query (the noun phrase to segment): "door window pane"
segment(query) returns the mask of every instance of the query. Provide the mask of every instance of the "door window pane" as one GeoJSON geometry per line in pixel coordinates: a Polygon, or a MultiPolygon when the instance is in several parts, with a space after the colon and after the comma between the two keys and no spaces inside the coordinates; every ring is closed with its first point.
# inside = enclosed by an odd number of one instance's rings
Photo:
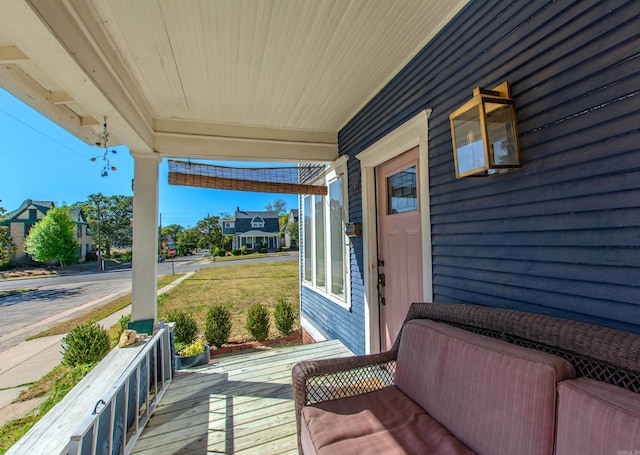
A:
{"type": "Polygon", "coordinates": [[[387,178],[388,206],[388,214],[402,213],[417,210],[418,205],[417,196],[417,181],[416,166],[413,166],[387,178]]]}

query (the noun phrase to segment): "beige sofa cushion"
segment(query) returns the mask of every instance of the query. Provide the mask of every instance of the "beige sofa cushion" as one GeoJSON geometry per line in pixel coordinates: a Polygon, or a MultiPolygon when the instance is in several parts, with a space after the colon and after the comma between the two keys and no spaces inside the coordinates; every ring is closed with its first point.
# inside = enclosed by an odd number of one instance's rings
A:
{"type": "Polygon", "coordinates": [[[427,320],[413,320],[404,325],[397,362],[396,383],[398,387],[473,451],[483,455],[505,454],[532,455],[552,454],[554,448],[557,382],[575,377],[574,368],[570,363],[558,357],[538,351],[521,347],[446,325],[427,320]]]}
{"type": "Polygon", "coordinates": [[[473,453],[461,443],[410,399],[395,387],[391,386],[381,390],[352,397],[334,400],[303,407],[301,415],[301,441],[304,455],[322,454],[333,455],[409,454],[434,455],[465,455],[473,453]]]}
{"type": "Polygon", "coordinates": [[[640,454],[640,395],[613,385],[603,383],[587,378],[578,379],[562,382],[558,387],[557,455],[640,454]]]}

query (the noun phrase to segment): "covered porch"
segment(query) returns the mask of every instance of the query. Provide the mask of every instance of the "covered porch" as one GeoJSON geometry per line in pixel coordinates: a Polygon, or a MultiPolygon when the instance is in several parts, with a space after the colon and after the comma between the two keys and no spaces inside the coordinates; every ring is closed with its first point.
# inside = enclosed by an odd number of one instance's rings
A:
{"type": "MultiPolygon", "coordinates": [[[[330,236],[316,235],[304,271],[319,263],[317,276],[300,284],[304,330],[314,340],[338,339],[359,355],[381,351],[381,309],[395,300],[380,292],[385,285],[384,260],[387,264],[387,294],[392,283],[389,258],[381,257],[376,218],[386,195],[376,194],[383,165],[417,147],[416,174],[422,186],[413,195],[421,218],[412,238],[423,239],[405,276],[421,285],[418,300],[517,309],[601,324],[636,333],[640,330],[638,303],[638,111],[638,6],[631,0],[547,1],[331,0],[197,1],[161,0],[5,0],[0,21],[0,85],[89,144],[99,139],[103,118],[109,118],[110,143],[128,145],[135,162],[133,220],[133,320],[157,320],[158,166],[165,159],[332,164],[344,179],[343,233],[350,227],[344,274],[336,273],[344,299],[336,298],[324,275],[330,236]],[[516,172],[477,179],[455,177],[449,115],[467,100],[475,87],[493,87],[503,81],[513,82],[524,167],[516,172]]],[[[196,403],[197,428],[189,429],[185,411],[166,397],[143,439],[150,451],[175,442],[177,449],[249,450],[239,431],[254,422],[234,418],[244,399],[280,398],[282,382],[253,378],[264,365],[253,361],[236,378],[217,370],[178,378],[168,391],[196,403]],[[237,382],[248,383],[241,396],[228,399],[237,382]],[[222,412],[216,421],[205,420],[204,408],[222,412]],[[205,377],[208,389],[189,389],[205,377]],[[266,384],[263,394],[250,389],[258,382],[266,384]]],[[[268,419],[282,429],[274,412],[268,419]]],[[[324,233],[322,221],[312,231],[324,233]]],[[[318,219],[322,220],[322,204],[317,204],[318,219]]]]}

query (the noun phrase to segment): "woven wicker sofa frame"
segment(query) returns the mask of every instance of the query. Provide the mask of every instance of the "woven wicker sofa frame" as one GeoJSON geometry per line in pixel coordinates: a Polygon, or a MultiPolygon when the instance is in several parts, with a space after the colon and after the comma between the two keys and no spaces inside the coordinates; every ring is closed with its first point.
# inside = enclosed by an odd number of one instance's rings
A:
{"type": "MultiPolygon", "coordinates": [[[[624,388],[640,394],[640,335],[559,318],[510,310],[459,304],[413,303],[404,322],[414,319],[430,319],[514,344],[554,354],[566,359],[574,365],[577,377],[583,376],[624,388]]],[[[293,388],[300,452],[300,412],[305,405],[370,392],[394,384],[395,363],[402,334],[402,329],[392,348],[384,353],[351,357],[298,362],[292,369],[293,388]]]]}

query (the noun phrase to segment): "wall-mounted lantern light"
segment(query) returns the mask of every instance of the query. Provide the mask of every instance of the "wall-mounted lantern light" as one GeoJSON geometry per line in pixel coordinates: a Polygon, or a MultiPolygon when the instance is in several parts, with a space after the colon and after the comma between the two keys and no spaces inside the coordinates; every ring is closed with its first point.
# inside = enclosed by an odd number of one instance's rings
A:
{"type": "Polygon", "coordinates": [[[458,178],[469,176],[485,176],[508,171],[521,167],[517,126],[514,102],[510,97],[509,83],[505,82],[491,90],[487,90],[479,87],[473,90],[474,97],[450,115],[454,157],[456,174],[458,178]]]}
{"type": "Polygon", "coordinates": [[[359,223],[347,223],[345,226],[346,235],[349,237],[359,237],[361,234],[361,229],[362,225],[359,223]]]}

